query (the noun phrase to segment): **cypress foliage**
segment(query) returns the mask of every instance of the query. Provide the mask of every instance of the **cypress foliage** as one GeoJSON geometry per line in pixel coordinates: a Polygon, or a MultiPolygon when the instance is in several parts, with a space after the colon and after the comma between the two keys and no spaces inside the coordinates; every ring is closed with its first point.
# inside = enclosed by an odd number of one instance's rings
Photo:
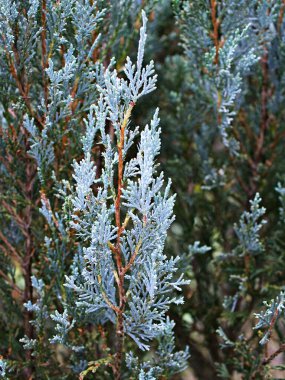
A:
{"type": "Polygon", "coordinates": [[[0,0],[0,171],[0,378],[13,379],[196,379],[267,379],[282,378],[284,370],[284,218],[285,194],[283,146],[284,140],[285,4],[283,0],[118,0],[0,0]]]}
{"type": "MultiPolygon", "coordinates": [[[[284,26],[284,3],[277,1],[172,1],[176,19],[176,29],[172,33],[158,25],[156,39],[180,41],[180,45],[162,63],[158,71],[161,91],[158,103],[162,110],[161,117],[165,129],[162,139],[164,170],[172,179],[177,198],[175,211],[176,218],[171,235],[171,249],[179,254],[190,254],[189,274],[192,279],[188,299],[182,308],[173,309],[173,318],[181,323],[177,324],[178,342],[190,346],[192,367],[198,379],[233,378],[239,375],[246,379],[274,378],[283,375],[274,371],[275,363],[283,363],[283,350],[282,291],[284,284],[284,230],[282,226],[284,161],[283,156],[284,133],[283,86],[284,67],[283,56],[284,26]]],[[[164,2],[161,11],[169,8],[169,2],[164,2]]],[[[169,21],[174,17],[169,12],[169,21]]]]}

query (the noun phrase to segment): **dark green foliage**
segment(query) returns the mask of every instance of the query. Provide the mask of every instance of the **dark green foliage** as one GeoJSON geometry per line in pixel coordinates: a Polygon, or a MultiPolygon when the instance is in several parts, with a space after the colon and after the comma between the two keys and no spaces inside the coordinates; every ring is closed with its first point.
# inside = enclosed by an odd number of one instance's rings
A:
{"type": "MultiPolygon", "coordinates": [[[[182,258],[179,270],[192,282],[184,288],[185,304],[171,307],[170,318],[175,321],[176,345],[182,350],[189,345],[191,356],[184,377],[159,368],[158,361],[164,362],[154,344],[150,354],[144,355],[130,342],[126,343],[127,362],[124,367],[126,379],[132,374],[134,379],[187,379],[191,370],[196,380],[217,379],[271,379],[284,377],[284,352],[285,220],[284,148],[285,138],[285,3],[281,0],[227,0],[97,1],[96,7],[93,1],[0,1],[0,84],[0,171],[0,355],[0,370],[10,378],[74,379],[85,369],[87,378],[112,379],[110,366],[114,333],[109,322],[101,328],[94,328],[95,316],[74,308],[75,295],[63,286],[66,276],[83,266],[81,249],[70,226],[72,215],[72,190],[64,179],[72,179],[72,159],[81,160],[81,138],[90,106],[98,102],[98,85],[102,84],[104,71],[114,55],[119,76],[124,77],[123,66],[127,55],[136,61],[134,38],[138,35],[141,7],[149,14],[149,38],[146,48],[146,60],[154,59],[158,79],[157,91],[138,104],[134,112],[135,124],[149,122],[155,108],[159,106],[162,131],[162,151],[159,169],[173,180],[172,191],[177,194],[174,214],[176,218],[169,233],[166,246],[169,257],[174,254],[182,258]],[[25,334],[36,345],[25,351],[19,341],[25,334]],[[43,288],[31,289],[31,275],[43,280],[43,288]],[[30,300],[35,304],[29,313],[22,305],[30,300]],[[60,338],[52,338],[60,331],[60,338]],[[86,348],[83,356],[81,346],[86,348]]],[[[92,153],[98,168],[103,168],[101,144],[95,144],[92,153]]],[[[168,337],[169,358],[173,358],[173,337],[168,337]]],[[[113,126],[107,122],[106,132],[114,136],[113,126]]]]}
{"type": "MultiPolygon", "coordinates": [[[[283,52],[284,28],[284,6],[281,2],[213,1],[173,1],[173,8],[176,15],[176,26],[183,51],[178,50],[166,58],[159,73],[161,91],[158,103],[162,110],[162,122],[164,126],[164,155],[162,161],[164,170],[172,177],[174,190],[178,195],[176,205],[176,221],[172,229],[170,248],[179,254],[190,251],[188,247],[198,241],[212,249],[204,253],[190,249],[192,284],[188,300],[182,309],[173,311],[176,321],[181,321],[177,327],[178,342],[190,345],[191,351],[190,363],[198,379],[231,378],[239,372],[246,379],[274,377],[274,373],[262,363],[269,354],[259,344],[259,332],[251,329],[256,325],[255,313],[259,313],[263,302],[277,296],[284,285],[284,229],[281,225],[283,212],[275,189],[284,171],[283,147],[284,143],[284,89],[282,85],[284,73],[283,52]],[[249,231],[255,226],[248,220],[246,229],[241,233],[244,212],[250,210],[250,203],[259,191],[266,214],[257,223],[267,222],[259,231],[254,239],[249,231]],[[221,327],[232,344],[229,348],[219,349],[220,338],[216,331],[221,327]]],[[[272,334],[272,343],[268,345],[270,352],[283,342],[283,323],[280,317],[277,333],[272,334]]],[[[282,206],[282,185],[278,185],[280,200],[282,206]]]]}

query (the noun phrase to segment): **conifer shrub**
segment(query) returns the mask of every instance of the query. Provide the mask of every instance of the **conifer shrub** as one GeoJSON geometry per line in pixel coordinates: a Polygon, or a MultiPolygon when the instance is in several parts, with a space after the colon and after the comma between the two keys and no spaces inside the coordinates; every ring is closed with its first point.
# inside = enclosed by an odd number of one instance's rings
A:
{"type": "Polygon", "coordinates": [[[271,379],[284,377],[284,236],[285,195],[284,158],[284,19],[284,0],[68,0],[0,0],[0,161],[0,379],[131,379],[136,380],[195,379],[271,379]]]}

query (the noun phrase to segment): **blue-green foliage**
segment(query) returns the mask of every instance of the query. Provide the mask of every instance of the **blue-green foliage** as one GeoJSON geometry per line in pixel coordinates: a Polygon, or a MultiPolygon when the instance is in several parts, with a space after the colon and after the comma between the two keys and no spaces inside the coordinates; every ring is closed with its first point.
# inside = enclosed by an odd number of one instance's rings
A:
{"type": "Polygon", "coordinates": [[[45,173],[53,162],[54,161],[54,157],[53,142],[49,140],[48,135],[48,127],[43,128],[41,132],[36,127],[34,123],[34,119],[29,120],[28,116],[26,114],[24,122],[24,126],[27,130],[31,136],[29,140],[30,142],[30,148],[29,152],[32,157],[36,160],[38,168],[38,173],[41,181],[43,181],[43,173],[45,173]]]}
{"type": "MultiPolygon", "coordinates": [[[[231,253],[224,256],[227,260],[231,260],[231,258],[242,258],[245,262],[256,255],[264,253],[264,247],[263,242],[260,236],[262,227],[266,224],[266,220],[262,218],[266,211],[265,208],[260,206],[261,200],[260,196],[257,192],[253,200],[250,200],[250,211],[243,212],[240,218],[239,223],[234,225],[234,230],[238,239],[238,243],[231,253]]],[[[236,308],[238,301],[247,294],[248,288],[247,289],[250,274],[248,266],[242,272],[232,271],[229,280],[238,286],[237,290],[234,295],[224,297],[223,307],[228,310],[234,312],[236,308]]]]}
{"type": "Polygon", "coordinates": [[[0,377],[4,379],[6,379],[6,370],[7,364],[1,357],[0,360],[0,377]]]}
{"type": "MultiPolygon", "coordinates": [[[[265,310],[261,310],[260,312],[254,314],[258,321],[254,327],[254,329],[259,330],[264,330],[262,339],[260,340],[260,344],[264,345],[269,342],[274,330],[280,321],[278,320],[284,320],[284,284],[282,289],[278,295],[273,299],[272,298],[270,302],[264,301],[265,310]]],[[[279,181],[275,189],[279,196],[279,201],[281,205],[279,208],[279,221],[282,231],[284,227],[284,188],[279,181]]],[[[278,228],[277,231],[278,234],[278,228]]]]}
{"type": "Polygon", "coordinates": [[[284,222],[285,220],[285,189],[283,185],[279,182],[277,185],[277,187],[275,189],[276,191],[279,195],[279,199],[281,206],[279,208],[280,218],[281,222],[284,222]]]}
{"type": "Polygon", "coordinates": [[[239,151],[239,143],[232,133],[232,123],[240,104],[243,92],[246,86],[246,80],[252,69],[260,59],[266,46],[276,35],[274,24],[278,15],[280,3],[271,1],[237,1],[231,0],[223,2],[212,2],[210,6],[206,1],[201,0],[196,4],[186,1],[173,1],[176,6],[179,25],[182,30],[182,42],[191,70],[192,82],[189,87],[194,93],[198,91],[200,98],[200,104],[211,108],[215,113],[215,126],[219,128],[223,143],[233,155],[237,155],[239,151]],[[216,14],[217,36],[214,35],[213,12],[216,14]]]}
{"type": "Polygon", "coordinates": [[[249,254],[254,255],[263,252],[264,248],[261,240],[260,239],[260,231],[264,224],[266,224],[266,220],[260,218],[265,214],[266,211],[264,207],[260,207],[261,199],[259,194],[257,193],[252,201],[250,199],[250,211],[245,211],[240,218],[239,225],[235,225],[234,229],[239,241],[239,245],[236,250],[242,255],[249,254]]]}
{"type": "Polygon", "coordinates": [[[174,335],[173,330],[175,323],[167,318],[165,323],[161,324],[160,333],[158,336],[158,346],[151,361],[147,361],[140,363],[138,358],[134,356],[132,352],[128,353],[126,359],[127,367],[132,370],[132,374],[139,379],[144,380],[156,379],[160,376],[170,376],[187,368],[187,360],[189,356],[188,347],[183,351],[175,352],[174,335]]]}
{"type": "MultiPolygon", "coordinates": [[[[170,192],[170,180],[165,187],[163,173],[158,173],[156,159],[160,151],[160,134],[158,110],[156,110],[150,123],[140,131],[139,127],[132,128],[130,117],[132,108],[141,97],[153,91],[156,87],[156,77],[153,60],[148,65],[143,64],[146,36],[146,16],[143,11],[137,58],[135,63],[127,56],[124,70],[125,78],[119,75],[114,66],[114,59],[105,70],[101,65],[100,76],[96,80],[97,101],[90,105],[86,119],[84,119],[85,133],[80,136],[84,157],[79,161],[73,160],[73,173],[74,185],[65,180],[58,182],[58,197],[64,200],[64,220],[54,213],[48,200],[43,198],[41,211],[54,233],[63,224],[61,235],[64,235],[64,229],[75,231],[80,247],[71,267],[71,274],[65,276],[65,286],[67,290],[63,314],[57,311],[49,316],[55,323],[56,335],[49,341],[53,344],[62,344],[76,353],[84,353],[85,347],[72,344],[69,340],[69,334],[75,326],[79,326],[87,320],[98,325],[103,325],[110,322],[116,326],[117,320],[115,309],[119,307],[117,283],[118,279],[118,269],[113,251],[117,240],[118,228],[115,223],[117,170],[119,157],[114,140],[107,132],[106,126],[110,121],[114,129],[115,139],[119,145],[121,137],[121,129],[124,128],[123,162],[124,160],[122,199],[120,207],[124,217],[123,230],[120,239],[120,248],[125,275],[126,306],[124,310],[124,332],[129,335],[141,350],[149,350],[153,340],[158,338],[161,354],[157,353],[156,373],[175,373],[184,370],[189,351],[174,353],[173,323],[166,318],[170,305],[183,303],[183,298],[175,295],[188,281],[183,279],[183,275],[177,275],[179,257],[167,257],[163,251],[167,232],[174,219],[172,212],[175,198],[170,192]],[[99,172],[93,154],[94,141],[101,147],[103,165],[99,172]],[[168,359],[161,360],[166,354],[168,359]],[[76,304],[76,311],[71,311],[76,304]],[[135,148],[137,153],[133,154],[135,148]]],[[[51,102],[56,107],[69,97],[63,92],[73,74],[75,59],[71,51],[65,57],[67,69],[55,72],[50,61],[48,72],[53,91],[51,102]]],[[[51,255],[52,238],[45,238],[46,246],[51,255]]],[[[32,122],[27,122],[27,128],[33,136],[32,122]]],[[[69,116],[63,111],[62,115],[56,114],[56,118],[69,116]]],[[[62,301],[60,291],[57,296],[62,301]]],[[[52,125],[50,117],[48,125],[52,125]]]]}
{"type": "Polygon", "coordinates": [[[74,351],[76,352],[80,352],[84,350],[84,346],[76,346],[72,345],[67,341],[68,333],[74,326],[76,320],[72,320],[72,322],[70,322],[68,314],[66,308],[62,314],[60,314],[56,309],[55,313],[50,315],[51,319],[57,323],[55,329],[57,333],[54,337],[49,340],[53,344],[62,344],[74,351]]]}
{"type": "MultiPolygon", "coordinates": [[[[144,68],[142,63],[146,36],[146,18],[143,13],[143,25],[141,29],[137,61],[134,65],[128,57],[125,69],[127,80],[119,78],[116,71],[107,69],[104,75],[104,83],[98,88],[101,94],[98,105],[92,107],[86,126],[86,135],[82,138],[84,157],[79,163],[74,163],[75,190],[71,200],[73,207],[73,220],[71,224],[83,244],[84,267],[77,270],[78,275],[66,276],[66,286],[74,290],[78,295],[77,306],[96,316],[101,323],[108,321],[115,323],[116,317],[111,305],[118,307],[116,288],[116,268],[111,247],[115,242],[117,235],[117,228],[114,223],[115,201],[114,173],[118,162],[118,156],[109,137],[105,131],[106,120],[111,120],[119,140],[120,127],[123,123],[130,104],[134,103],[142,96],[154,90],[156,79],[153,69],[153,61],[144,68]],[[104,147],[104,166],[101,176],[97,177],[95,164],[90,153],[92,141],[96,133],[100,133],[100,142],[104,147]],[[98,187],[96,193],[91,189],[94,184],[98,187]]],[[[132,255],[136,256],[126,275],[127,308],[124,312],[124,330],[144,350],[149,349],[148,342],[160,335],[165,319],[165,315],[171,303],[181,304],[182,300],[173,294],[173,290],[181,290],[181,285],[188,283],[181,277],[175,278],[178,258],[167,258],[163,251],[167,231],[173,219],[172,212],[174,196],[170,194],[170,182],[162,193],[163,173],[157,176],[155,160],[160,148],[160,136],[158,110],[149,124],[141,131],[136,156],[127,161],[128,152],[139,132],[138,128],[132,129],[128,121],[125,129],[124,158],[126,162],[123,177],[125,183],[122,198],[125,221],[120,245],[125,265],[130,262],[132,255]]]]}
{"type": "Polygon", "coordinates": [[[283,309],[284,311],[284,294],[282,291],[279,296],[277,296],[275,300],[271,300],[271,302],[265,302],[266,310],[255,314],[256,318],[259,320],[254,329],[263,329],[267,330],[260,342],[263,345],[268,342],[270,338],[275,325],[282,314],[284,314],[283,309]]]}
{"type": "Polygon", "coordinates": [[[193,243],[195,244],[190,245],[189,248],[189,252],[191,256],[193,255],[200,254],[204,254],[211,250],[211,247],[205,246],[201,246],[200,242],[198,241],[197,241],[193,243]]]}
{"type": "MultiPolygon", "coordinates": [[[[40,334],[44,328],[48,315],[47,306],[45,300],[45,295],[44,284],[42,280],[38,280],[34,275],[32,278],[32,285],[38,296],[37,300],[34,304],[30,301],[24,304],[24,306],[28,312],[32,312],[34,317],[30,322],[35,328],[37,335],[41,335],[40,334]]],[[[41,343],[36,339],[32,339],[26,336],[22,337],[19,342],[23,343],[23,348],[26,350],[32,350],[32,355],[37,356],[39,350],[40,352],[38,345],[41,343]]]]}

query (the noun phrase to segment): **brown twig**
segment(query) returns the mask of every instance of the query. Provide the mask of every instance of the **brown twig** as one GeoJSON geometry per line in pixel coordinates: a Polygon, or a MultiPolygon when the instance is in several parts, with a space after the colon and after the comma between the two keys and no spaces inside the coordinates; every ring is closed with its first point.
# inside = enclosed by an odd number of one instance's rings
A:
{"type": "Polygon", "coordinates": [[[267,339],[268,337],[267,342],[265,348],[265,353],[267,357],[268,345],[268,341],[270,340],[275,323],[278,317],[279,311],[277,307],[272,318],[270,322],[269,328],[267,334],[267,339]]]}
{"type": "Polygon", "coordinates": [[[268,364],[277,356],[281,353],[285,352],[285,344],[282,344],[277,350],[268,357],[263,360],[262,363],[263,365],[267,365],[268,364]]]}
{"type": "Polygon", "coordinates": [[[126,272],[130,269],[136,258],[138,254],[142,244],[142,240],[140,239],[136,247],[134,252],[131,256],[129,261],[125,267],[123,269],[123,273],[126,274],[126,272]]]}
{"type": "Polygon", "coordinates": [[[22,301],[23,294],[22,290],[17,286],[9,276],[0,269],[0,276],[4,278],[5,280],[18,295],[18,297],[19,295],[22,301]]]}
{"type": "Polygon", "coordinates": [[[281,28],[284,15],[285,7],[285,0],[283,0],[282,3],[281,7],[280,8],[278,19],[277,26],[277,31],[280,32],[281,28]]]}
{"type": "Polygon", "coordinates": [[[15,63],[13,59],[7,49],[6,50],[6,55],[9,66],[10,72],[12,76],[16,83],[17,87],[24,102],[31,116],[32,117],[43,127],[44,125],[42,121],[38,115],[37,115],[32,106],[30,100],[28,93],[29,85],[25,86],[24,86],[19,78],[15,63]]]}
{"type": "Polygon", "coordinates": [[[22,267],[23,263],[22,259],[19,253],[16,249],[8,240],[4,235],[1,230],[0,233],[0,238],[4,243],[7,247],[12,257],[16,260],[14,261],[18,262],[22,267]]]}
{"type": "Polygon", "coordinates": [[[263,80],[262,84],[261,103],[261,119],[260,132],[258,138],[257,136],[257,141],[255,155],[255,160],[257,163],[260,161],[263,150],[264,141],[265,137],[265,133],[268,128],[269,115],[268,114],[268,79],[269,81],[268,74],[268,52],[266,51],[262,58],[261,65],[262,63],[262,74],[263,80]]]}
{"type": "Polygon", "coordinates": [[[214,42],[215,48],[215,54],[214,63],[217,65],[219,61],[219,52],[220,46],[219,35],[219,31],[220,21],[217,16],[217,2],[216,0],[212,0],[210,1],[211,7],[211,16],[213,28],[213,32],[211,36],[212,36],[214,42]]]}
{"type": "Polygon", "coordinates": [[[128,123],[134,104],[135,103],[131,102],[125,114],[121,125],[119,141],[117,145],[118,151],[118,175],[117,194],[115,204],[115,218],[117,229],[117,238],[115,248],[115,256],[118,276],[117,280],[119,297],[119,309],[117,313],[117,318],[116,333],[117,343],[115,359],[113,367],[113,371],[115,380],[121,380],[121,369],[123,354],[124,335],[123,316],[126,300],[124,286],[124,278],[125,274],[123,265],[120,245],[121,243],[121,236],[123,232],[123,226],[121,223],[121,200],[123,184],[123,175],[124,161],[123,154],[125,133],[125,129],[128,123]]]}

